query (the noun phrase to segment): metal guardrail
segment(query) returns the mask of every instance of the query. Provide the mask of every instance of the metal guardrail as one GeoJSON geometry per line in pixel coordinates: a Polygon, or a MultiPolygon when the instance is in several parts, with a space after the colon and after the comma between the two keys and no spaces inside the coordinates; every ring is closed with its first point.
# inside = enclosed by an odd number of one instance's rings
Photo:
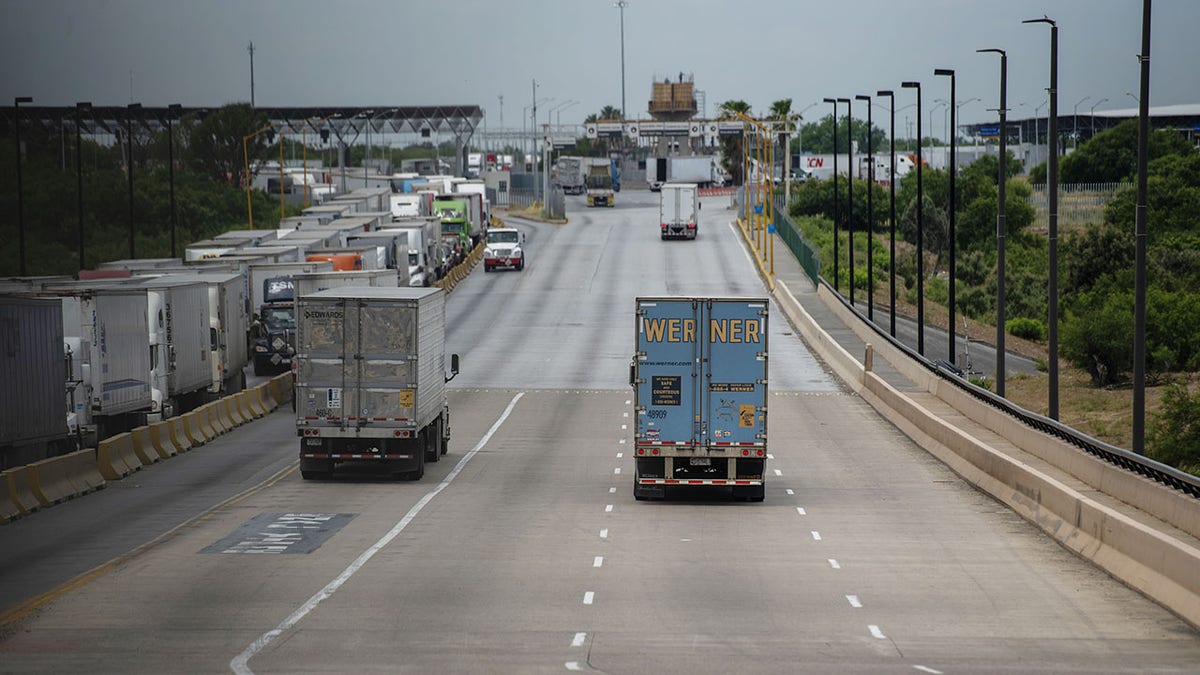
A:
{"type": "Polygon", "coordinates": [[[907,345],[895,339],[881,327],[867,319],[858,308],[849,304],[847,300],[823,279],[819,282],[833,293],[846,308],[852,312],[881,338],[899,349],[923,367],[977,399],[1037,430],[1057,438],[1104,461],[1200,500],[1200,478],[1188,473],[1094,438],[1057,421],[1025,409],[991,392],[968,381],[959,375],[919,354],[907,345]]]}

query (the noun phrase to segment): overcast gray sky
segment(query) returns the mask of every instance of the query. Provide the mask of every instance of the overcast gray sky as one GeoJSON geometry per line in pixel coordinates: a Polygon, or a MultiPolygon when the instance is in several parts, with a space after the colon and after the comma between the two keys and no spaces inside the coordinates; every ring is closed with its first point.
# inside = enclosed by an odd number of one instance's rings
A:
{"type": "MultiPolygon", "coordinates": [[[[485,108],[488,127],[518,128],[536,78],[539,97],[554,97],[538,113],[575,99],[555,117],[575,123],[606,105],[621,106],[620,12],[610,0],[0,0],[0,102],[28,94],[40,105],[70,105],[82,99],[105,105],[128,104],[207,106],[250,99],[249,41],[255,44],[256,103],[263,106],[322,105],[371,106],[474,104],[485,108]]],[[[1009,56],[1009,102],[1013,117],[1029,117],[1045,100],[1049,74],[1049,27],[1019,22],[1047,14],[1060,25],[1060,113],[1069,115],[1080,98],[1079,112],[1111,109],[1136,107],[1128,92],[1137,94],[1142,2],[1131,0],[630,0],[624,11],[626,105],[630,118],[645,114],[652,79],[690,72],[705,95],[709,117],[723,100],[743,99],[760,113],[774,100],[791,97],[796,113],[827,96],[846,97],[894,88],[900,108],[916,99],[911,90],[900,90],[901,80],[923,81],[926,123],[935,98],[949,98],[949,80],[932,76],[935,67],[956,69],[958,102],[979,98],[959,108],[962,124],[995,118],[984,109],[998,106],[999,57],[974,53],[979,48],[1006,48],[1009,56]]],[[[1151,99],[1153,106],[1200,102],[1200,0],[1158,0],[1154,3],[1151,99]]],[[[822,103],[804,112],[809,121],[827,113],[830,106],[822,103]]],[[[865,104],[855,102],[854,116],[865,116],[865,104]]],[[[877,125],[887,113],[876,108],[877,125]]],[[[934,132],[943,126],[938,112],[934,132]]]]}

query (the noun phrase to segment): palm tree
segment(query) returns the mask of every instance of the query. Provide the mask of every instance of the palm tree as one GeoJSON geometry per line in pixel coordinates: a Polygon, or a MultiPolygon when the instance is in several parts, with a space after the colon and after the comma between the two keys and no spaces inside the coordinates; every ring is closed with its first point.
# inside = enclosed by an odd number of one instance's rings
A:
{"type": "Polygon", "coordinates": [[[620,120],[622,116],[620,109],[610,105],[606,105],[600,110],[599,119],[606,120],[620,120]]]}
{"type": "MultiPolygon", "coordinates": [[[[722,165],[727,173],[732,176],[735,184],[744,184],[743,167],[743,138],[741,134],[732,136],[722,136],[720,140],[722,156],[722,165]]],[[[721,112],[718,119],[737,119],[736,112],[747,116],[751,116],[751,109],[749,104],[741,100],[730,100],[721,104],[719,108],[721,112]]]]}

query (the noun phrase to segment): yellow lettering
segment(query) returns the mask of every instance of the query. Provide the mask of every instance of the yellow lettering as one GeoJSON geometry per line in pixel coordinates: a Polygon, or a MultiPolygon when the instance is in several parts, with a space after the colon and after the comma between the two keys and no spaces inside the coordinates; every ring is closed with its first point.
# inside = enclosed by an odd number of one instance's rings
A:
{"type": "Polygon", "coordinates": [[[683,319],[683,342],[690,343],[695,341],[695,319],[683,319]]]}
{"type": "Polygon", "coordinates": [[[679,342],[680,319],[668,319],[667,340],[669,342],[679,342]]]}
{"type": "Polygon", "coordinates": [[[723,320],[712,319],[710,322],[710,343],[722,343],[727,342],[726,322],[723,320]]]}
{"type": "Polygon", "coordinates": [[[738,343],[742,342],[741,336],[742,330],[742,320],[735,319],[730,322],[730,343],[738,343]]]}
{"type": "Polygon", "coordinates": [[[644,319],[644,325],[648,341],[653,342],[661,342],[663,337],[663,330],[665,326],[665,321],[658,319],[644,319]]]}
{"type": "Polygon", "coordinates": [[[758,320],[748,320],[746,323],[746,342],[760,343],[760,339],[759,332],[760,328],[760,324],[758,320]]]}

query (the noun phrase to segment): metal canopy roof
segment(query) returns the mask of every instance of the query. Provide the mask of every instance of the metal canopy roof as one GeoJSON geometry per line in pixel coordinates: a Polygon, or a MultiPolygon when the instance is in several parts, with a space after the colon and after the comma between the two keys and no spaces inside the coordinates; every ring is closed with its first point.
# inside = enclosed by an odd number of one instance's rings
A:
{"type": "MultiPolygon", "coordinates": [[[[372,133],[413,134],[417,135],[450,133],[460,140],[471,136],[483,118],[483,109],[475,105],[400,106],[381,105],[368,107],[257,107],[258,111],[265,114],[273,125],[297,132],[306,127],[314,132],[320,128],[329,128],[333,134],[344,141],[350,142],[370,125],[372,133]],[[329,117],[327,121],[318,126],[317,121],[329,117]]],[[[137,126],[154,130],[165,128],[168,120],[186,116],[202,119],[220,107],[183,107],[174,112],[165,106],[149,106],[131,109],[126,106],[94,106],[80,111],[74,106],[39,106],[28,104],[19,107],[23,132],[40,127],[47,131],[69,128],[73,131],[78,116],[81,131],[86,134],[114,134],[131,122],[137,126]]],[[[0,107],[0,120],[5,130],[12,130],[15,107],[0,107]]]]}

